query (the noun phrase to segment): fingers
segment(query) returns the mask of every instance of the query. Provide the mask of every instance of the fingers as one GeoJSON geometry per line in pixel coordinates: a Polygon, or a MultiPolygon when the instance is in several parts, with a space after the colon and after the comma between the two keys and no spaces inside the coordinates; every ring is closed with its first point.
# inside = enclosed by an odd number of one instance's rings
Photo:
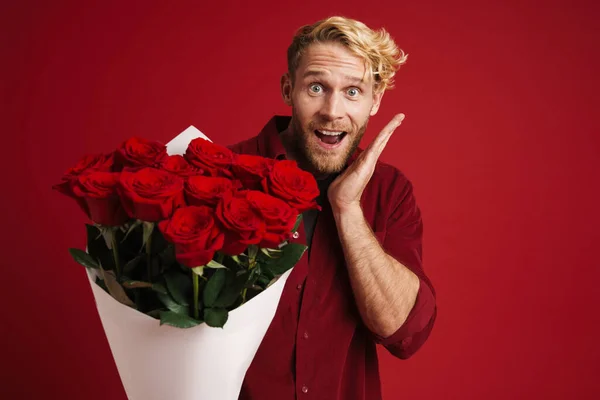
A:
{"type": "Polygon", "coordinates": [[[401,113],[396,115],[395,115],[393,119],[387,124],[377,136],[374,140],[369,147],[371,148],[367,150],[370,152],[369,157],[372,156],[376,159],[375,160],[379,158],[391,136],[397,127],[400,126],[405,116],[405,115],[401,113]]]}
{"type": "Polygon", "coordinates": [[[374,142],[375,142],[375,147],[381,151],[382,151],[386,144],[389,139],[397,127],[401,125],[402,122],[406,115],[402,114],[398,114],[387,124],[376,138],[374,142]]]}
{"type": "Polygon", "coordinates": [[[364,173],[371,175],[374,169],[377,161],[384,149],[388,141],[395,130],[401,123],[406,116],[403,114],[397,114],[382,130],[368,147],[357,158],[346,172],[348,174],[355,172],[361,175],[364,173]]]}

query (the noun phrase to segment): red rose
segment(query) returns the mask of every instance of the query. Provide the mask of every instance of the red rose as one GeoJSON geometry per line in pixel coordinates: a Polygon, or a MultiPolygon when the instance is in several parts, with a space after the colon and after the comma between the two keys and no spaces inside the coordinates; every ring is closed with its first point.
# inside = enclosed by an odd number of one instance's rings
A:
{"type": "Polygon", "coordinates": [[[158,225],[159,229],[164,236],[166,240],[174,244],[176,257],[177,261],[190,268],[206,265],[213,257],[215,252],[221,249],[224,241],[224,235],[217,226],[214,219],[214,210],[208,207],[202,206],[190,206],[180,208],[175,211],[170,219],[161,221],[158,225]]]}
{"type": "Polygon", "coordinates": [[[259,247],[276,248],[291,236],[298,215],[296,210],[284,202],[284,201],[259,191],[248,191],[247,198],[250,203],[260,214],[266,224],[266,231],[259,247]]]}
{"type": "Polygon", "coordinates": [[[215,208],[225,192],[229,192],[237,187],[230,179],[219,177],[194,176],[189,178],[184,187],[184,193],[188,205],[203,205],[215,208]]]}
{"type": "Polygon", "coordinates": [[[78,177],[83,174],[89,173],[95,171],[101,171],[110,172],[114,164],[114,159],[112,154],[96,154],[92,155],[85,155],[78,161],[74,167],[68,169],[63,176],[60,183],[53,185],[53,189],[76,200],[85,213],[89,215],[86,202],[84,201],[73,193],[73,186],[77,181],[78,177]]]}
{"type": "Polygon", "coordinates": [[[174,210],[181,206],[185,205],[183,192],[184,182],[183,178],[162,170],[151,168],[144,168],[136,172],[122,172],[119,184],[117,188],[124,208],[128,215],[132,218],[150,222],[154,222],[168,218],[173,214],[174,210]]]}
{"type": "Polygon", "coordinates": [[[53,186],[53,189],[57,190],[62,193],[69,196],[73,196],[72,186],[80,175],[86,173],[94,171],[104,171],[109,172],[112,170],[114,163],[114,159],[113,154],[95,154],[93,155],[86,155],[79,159],[75,166],[67,170],[61,179],[61,183],[53,186]]]}
{"type": "Polygon", "coordinates": [[[202,175],[203,171],[189,164],[182,155],[168,155],[163,161],[160,166],[164,170],[177,175],[185,178],[188,177],[198,175],[202,175]]]}
{"type": "Polygon", "coordinates": [[[302,213],[310,209],[321,209],[316,200],[320,193],[317,183],[313,175],[306,171],[300,169],[295,161],[287,160],[282,160],[275,163],[267,179],[263,181],[263,189],[265,192],[283,200],[288,204],[296,209],[298,213],[302,213]]]}
{"type": "Polygon", "coordinates": [[[134,172],[145,167],[155,167],[160,165],[167,156],[166,146],[158,141],[152,141],[137,137],[132,137],[122,143],[120,147],[115,152],[116,163],[124,170],[134,172]]]}
{"type": "Polygon", "coordinates": [[[213,143],[203,138],[196,138],[189,143],[184,156],[188,162],[194,166],[203,170],[207,175],[216,176],[231,177],[230,167],[234,161],[235,155],[232,151],[225,147],[213,143]]]}
{"type": "Polygon", "coordinates": [[[261,190],[261,181],[268,176],[276,160],[259,156],[251,155],[238,155],[236,160],[232,167],[232,171],[234,176],[241,181],[245,188],[255,190],[261,190]]]}
{"type": "Polygon", "coordinates": [[[118,194],[116,189],[119,181],[120,173],[104,172],[97,171],[79,176],[73,187],[73,192],[85,206],[84,210],[88,215],[91,220],[98,224],[108,226],[118,226],[124,224],[129,218],[123,208],[118,194]]]}
{"type": "Polygon", "coordinates": [[[264,220],[251,204],[247,197],[247,191],[241,192],[230,192],[226,193],[218,204],[216,210],[216,217],[225,229],[225,241],[222,252],[231,255],[237,255],[243,253],[249,245],[258,244],[263,238],[266,228],[264,220]]]}

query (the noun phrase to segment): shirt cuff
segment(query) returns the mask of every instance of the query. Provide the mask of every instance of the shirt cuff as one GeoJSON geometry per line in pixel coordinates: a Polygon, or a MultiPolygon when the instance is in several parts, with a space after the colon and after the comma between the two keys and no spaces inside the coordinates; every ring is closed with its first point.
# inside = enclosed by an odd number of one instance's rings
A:
{"type": "Polygon", "coordinates": [[[392,335],[385,337],[373,333],[376,342],[384,346],[389,346],[395,344],[400,344],[403,348],[411,345],[413,336],[427,327],[434,314],[436,301],[431,289],[424,280],[420,278],[419,281],[420,284],[415,303],[404,323],[392,335]]]}

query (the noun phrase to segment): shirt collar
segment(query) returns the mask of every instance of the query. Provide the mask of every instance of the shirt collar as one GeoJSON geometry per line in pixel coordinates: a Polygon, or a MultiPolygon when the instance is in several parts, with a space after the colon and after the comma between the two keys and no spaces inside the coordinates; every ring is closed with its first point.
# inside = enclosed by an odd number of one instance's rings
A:
{"type": "Polygon", "coordinates": [[[280,138],[280,133],[284,131],[288,126],[291,120],[291,116],[286,116],[274,115],[267,123],[259,134],[258,139],[259,154],[267,158],[280,159],[286,159],[286,154],[285,149],[280,138]]]}
{"type": "MultiPolygon", "coordinates": [[[[280,135],[288,126],[291,120],[291,116],[274,115],[267,123],[259,134],[258,139],[259,154],[265,157],[270,158],[283,160],[286,159],[286,152],[281,140],[280,135]]],[[[348,160],[345,167],[348,167],[354,161],[363,150],[359,146],[348,160]]]]}

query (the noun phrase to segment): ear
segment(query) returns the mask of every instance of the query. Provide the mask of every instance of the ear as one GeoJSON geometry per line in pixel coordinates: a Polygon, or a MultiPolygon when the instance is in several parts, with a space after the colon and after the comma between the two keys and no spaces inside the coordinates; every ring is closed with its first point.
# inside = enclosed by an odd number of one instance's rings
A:
{"type": "Polygon", "coordinates": [[[379,93],[373,93],[373,104],[371,108],[370,115],[370,116],[374,116],[377,113],[381,103],[382,98],[384,94],[384,91],[383,91],[379,93]]]}
{"type": "Polygon", "coordinates": [[[282,97],[286,105],[291,106],[292,104],[292,96],[291,98],[292,90],[292,83],[291,79],[289,72],[282,75],[281,80],[281,91],[282,97]]]}

